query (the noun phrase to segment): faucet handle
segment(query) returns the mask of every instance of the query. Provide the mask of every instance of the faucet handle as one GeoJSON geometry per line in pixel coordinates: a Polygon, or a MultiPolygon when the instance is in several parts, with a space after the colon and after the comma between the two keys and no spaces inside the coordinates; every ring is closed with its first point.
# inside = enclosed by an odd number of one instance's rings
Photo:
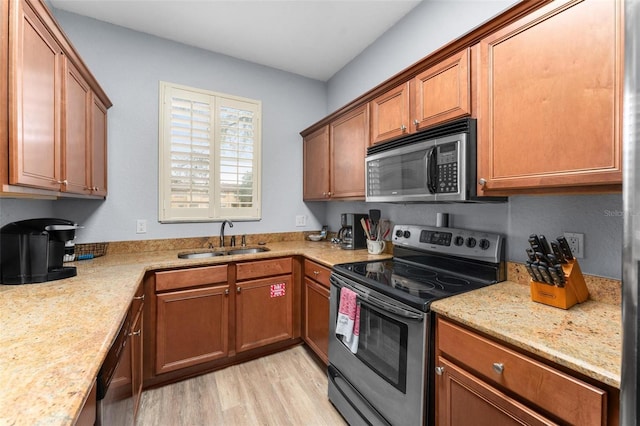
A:
{"type": "Polygon", "coordinates": [[[233,234],[230,238],[230,243],[231,247],[235,247],[236,245],[236,236],[234,235],[233,234]]]}
{"type": "Polygon", "coordinates": [[[243,234],[241,238],[241,245],[242,247],[246,247],[246,234],[243,234]]]}

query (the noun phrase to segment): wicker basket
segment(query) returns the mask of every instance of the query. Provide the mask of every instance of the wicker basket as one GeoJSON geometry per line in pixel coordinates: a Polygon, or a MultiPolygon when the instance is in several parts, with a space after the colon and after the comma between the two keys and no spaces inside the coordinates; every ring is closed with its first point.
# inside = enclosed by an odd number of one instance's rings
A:
{"type": "Polygon", "coordinates": [[[75,245],[75,256],[76,260],[88,259],[105,255],[108,247],[108,243],[90,243],[88,244],[79,244],[75,245]]]}

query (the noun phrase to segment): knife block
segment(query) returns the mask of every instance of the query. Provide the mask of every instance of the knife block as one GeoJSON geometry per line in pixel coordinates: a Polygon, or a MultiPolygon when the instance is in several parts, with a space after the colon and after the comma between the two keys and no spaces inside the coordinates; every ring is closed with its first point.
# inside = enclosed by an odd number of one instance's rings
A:
{"type": "Polygon", "coordinates": [[[559,287],[531,280],[530,284],[531,294],[531,299],[536,302],[564,309],[568,309],[578,303],[582,303],[588,299],[589,293],[582,273],[578,261],[575,259],[562,266],[566,281],[564,287],[559,287]]]}

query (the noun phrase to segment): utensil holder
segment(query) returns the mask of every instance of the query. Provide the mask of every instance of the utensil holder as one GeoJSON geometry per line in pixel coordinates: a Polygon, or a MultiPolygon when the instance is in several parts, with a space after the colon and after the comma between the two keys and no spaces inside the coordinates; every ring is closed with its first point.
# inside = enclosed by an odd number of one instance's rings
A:
{"type": "Polygon", "coordinates": [[[582,303],[588,299],[589,293],[582,273],[578,262],[575,259],[562,266],[565,277],[565,282],[564,287],[559,287],[536,281],[532,279],[530,283],[531,299],[536,302],[564,309],[568,309],[578,303],[582,303]]]}

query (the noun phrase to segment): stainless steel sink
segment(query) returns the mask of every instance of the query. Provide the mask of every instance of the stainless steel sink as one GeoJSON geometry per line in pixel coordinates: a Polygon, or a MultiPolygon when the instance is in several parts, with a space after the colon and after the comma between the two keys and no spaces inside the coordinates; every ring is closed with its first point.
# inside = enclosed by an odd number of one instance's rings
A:
{"type": "Polygon", "coordinates": [[[226,254],[225,252],[215,251],[206,251],[204,252],[190,252],[180,253],[178,254],[178,258],[183,259],[190,259],[207,258],[211,257],[222,256],[226,254]]]}
{"type": "Polygon", "coordinates": [[[269,251],[269,249],[265,247],[257,247],[255,248],[244,248],[228,250],[227,254],[231,255],[244,254],[251,254],[264,252],[269,251]]]}

